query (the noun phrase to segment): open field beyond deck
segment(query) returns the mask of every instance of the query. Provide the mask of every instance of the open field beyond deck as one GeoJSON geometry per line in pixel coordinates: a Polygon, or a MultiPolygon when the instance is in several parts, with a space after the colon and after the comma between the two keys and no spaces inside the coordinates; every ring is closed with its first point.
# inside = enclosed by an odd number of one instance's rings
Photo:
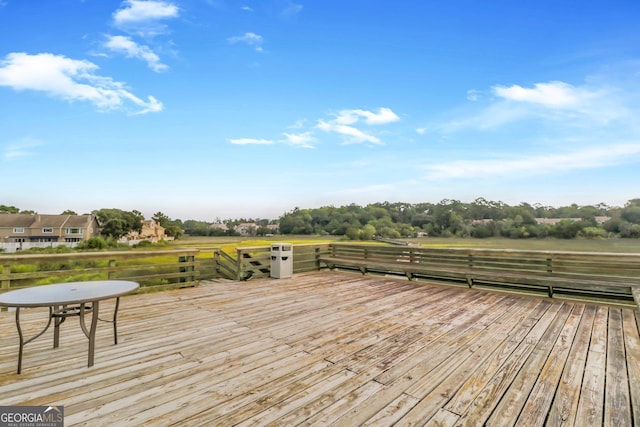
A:
{"type": "MultiPolygon", "coordinates": [[[[99,324],[94,368],[86,368],[87,343],[74,317],[62,324],[61,348],[51,349],[52,331],[25,347],[23,374],[15,375],[18,346],[13,312],[0,312],[0,405],[64,405],[66,425],[116,426],[137,425],[330,425],[491,425],[601,425],[640,426],[640,314],[635,310],[541,299],[395,279],[325,271],[295,275],[293,279],[203,283],[200,287],[123,297],[119,317],[119,345],[113,346],[111,325],[99,324]]],[[[44,310],[33,311],[20,315],[30,328],[47,316],[44,310]]],[[[112,303],[101,304],[105,316],[112,303]]]]}

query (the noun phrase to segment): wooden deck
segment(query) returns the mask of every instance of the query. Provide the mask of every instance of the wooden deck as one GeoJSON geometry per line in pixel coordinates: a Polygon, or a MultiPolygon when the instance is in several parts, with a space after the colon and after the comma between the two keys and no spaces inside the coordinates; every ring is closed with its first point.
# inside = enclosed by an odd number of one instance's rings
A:
{"type": "MultiPolygon", "coordinates": [[[[119,345],[113,345],[110,324],[99,324],[94,368],[86,368],[87,344],[75,318],[62,325],[61,348],[51,349],[51,332],[25,347],[23,375],[16,375],[17,341],[13,313],[0,312],[0,405],[64,405],[65,425],[117,426],[138,425],[343,425],[491,425],[640,426],[640,313],[630,309],[540,299],[426,283],[325,271],[298,275],[291,279],[206,283],[201,287],[123,297],[119,319],[119,345]]],[[[42,322],[44,311],[30,311],[21,316],[30,328],[42,322]]]]}

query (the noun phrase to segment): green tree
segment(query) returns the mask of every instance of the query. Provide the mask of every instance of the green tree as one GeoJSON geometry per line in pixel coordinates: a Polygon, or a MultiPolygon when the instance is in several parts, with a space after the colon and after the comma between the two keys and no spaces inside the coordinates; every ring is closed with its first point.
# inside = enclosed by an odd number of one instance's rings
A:
{"type": "Polygon", "coordinates": [[[372,240],[373,238],[376,234],[376,228],[373,226],[367,223],[361,231],[360,238],[363,240],[372,240]]]}
{"type": "Polygon", "coordinates": [[[348,227],[346,231],[345,236],[351,240],[358,240],[360,237],[360,231],[358,228],[354,227],[348,227]]]}
{"type": "Polygon", "coordinates": [[[0,214],[16,214],[20,212],[20,210],[14,206],[12,206],[0,205],[0,214]]]}
{"type": "Polygon", "coordinates": [[[161,212],[156,212],[152,217],[153,220],[161,226],[166,228],[170,225],[171,221],[171,220],[168,216],[161,212]]]}
{"type": "Polygon", "coordinates": [[[176,225],[168,225],[165,229],[165,234],[170,237],[176,238],[176,239],[180,237],[184,234],[184,232],[180,226],[176,225]]]}
{"type": "Polygon", "coordinates": [[[104,236],[109,236],[118,239],[123,236],[132,231],[140,232],[141,231],[144,218],[140,212],[136,211],[125,211],[113,208],[111,209],[105,209],[95,210],[92,212],[98,219],[101,229],[101,234],[104,236]]]}
{"type": "Polygon", "coordinates": [[[633,205],[629,205],[622,209],[621,214],[622,218],[630,223],[635,224],[640,224],[640,206],[633,205]]]}
{"type": "Polygon", "coordinates": [[[597,227],[586,227],[581,230],[580,235],[586,238],[591,239],[602,238],[606,237],[607,233],[603,228],[597,227]]]}
{"type": "Polygon", "coordinates": [[[552,232],[554,236],[559,238],[568,239],[575,238],[584,226],[580,221],[576,221],[571,219],[563,219],[555,225],[552,232]]]}

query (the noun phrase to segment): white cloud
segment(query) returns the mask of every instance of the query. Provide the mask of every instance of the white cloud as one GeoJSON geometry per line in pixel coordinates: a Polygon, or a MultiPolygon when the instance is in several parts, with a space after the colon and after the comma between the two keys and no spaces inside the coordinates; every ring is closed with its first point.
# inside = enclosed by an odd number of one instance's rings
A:
{"type": "Polygon", "coordinates": [[[553,81],[546,83],[537,83],[531,88],[526,88],[519,85],[491,87],[495,98],[482,102],[476,97],[473,107],[469,106],[468,113],[451,120],[429,125],[421,128],[434,132],[440,132],[446,134],[467,130],[478,131],[496,131],[508,125],[529,120],[537,120],[539,129],[552,126],[567,129],[604,127],[614,122],[624,123],[629,121],[631,114],[615,89],[603,85],[599,87],[593,85],[575,86],[560,81],[553,81]]]}
{"type": "Polygon", "coordinates": [[[466,179],[483,178],[498,176],[525,176],[545,174],[561,171],[565,172],[570,170],[607,167],[626,163],[640,156],[640,143],[622,143],[606,147],[592,147],[566,153],[524,156],[508,159],[461,160],[424,166],[427,171],[426,179],[437,180],[455,178],[462,178],[466,179]]]}
{"type": "Polygon", "coordinates": [[[241,10],[249,12],[253,12],[254,10],[254,9],[248,6],[244,5],[245,6],[241,6],[241,10]]]}
{"type": "Polygon", "coordinates": [[[318,120],[317,128],[326,132],[332,132],[337,133],[345,137],[345,143],[358,143],[369,142],[375,144],[381,144],[381,140],[374,136],[366,133],[354,127],[340,124],[333,121],[318,120]]]}
{"type": "Polygon", "coordinates": [[[23,139],[13,143],[8,144],[5,148],[3,154],[3,158],[8,161],[21,157],[26,157],[36,155],[34,149],[42,145],[43,143],[30,137],[25,137],[23,139]]]}
{"type": "Polygon", "coordinates": [[[234,44],[239,43],[243,43],[248,45],[253,46],[256,51],[261,52],[263,51],[262,45],[264,40],[263,41],[263,37],[252,32],[248,32],[243,35],[231,37],[227,39],[229,43],[234,44]]]}
{"type": "Polygon", "coordinates": [[[346,110],[341,110],[336,117],[335,122],[347,125],[357,123],[361,118],[365,118],[365,123],[373,125],[387,124],[388,123],[399,121],[400,119],[390,108],[380,108],[377,113],[360,109],[346,110]]]}
{"type": "Polygon", "coordinates": [[[596,95],[584,89],[578,88],[563,82],[554,81],[547,83],[536,83],[533,88],[527,88],[517,85],[509,86],[511,87],[497,86],[493,87],[494,94],[502,98],[513,101],[529,103],[542,105],[549,108],[578,108],[596,95]]]}
{"type": "Polygon", "coordinates": [[[0,86],[6,86],[18,90],[31,90],[44,92],[51,96],[64,99],[68,101],[87,101],[92,103],[101,110],[116,110],[129,109],[128,105],[133,104],[139,108],[134,114],[139,114],[162,111],[163,105],[150,95],[146,102],[125,89],[125,85],[110,78],[99,76],[95,74],[99,67],[89,61],[72,59],[64,56],[45,53],[30,55],[26,53],[10,53],[0,63],[0,86]]]}
{"type": "Polygon", "coordinates": [[[317,141],[313,136],[311,132],[306,132],[302,133],[295,134],[289,133],[281,133],[285,138],[284,142],[290,145],[305,148],[314,148],[316,147],[312,144],[317,141]]]}
{"type": "Polygon", "coordinates": [[[381,144],[382,142],[378,137],[364,131],[352,125],[357,124],[362,121],[368,125],[381,125],[401,120],[390,108],[381,108],[376,112],[368,111],[359,109],[343,110],[336,114],[334,119],[328,121],[320,119],[315,127],[323,131],[337,133],[345,137],[345,143],[360,143],[367,142],[375,144],[381,144]]]}
{"type": "Polygon", "coordinates": [[[231,139],[227,140],[232,144],[239,145],[267,145],[275,143],[271,140],[265,139],[243,138],[239,138],[237,139],[231,139]]]}
{"type": "Polygon", "coordinates": [[[134,23],[139,23],[158,20],[175,18],[179,16],[179,8],[170,2],[160,1],[126,0],[122,3],[125,6],[113,13],[113,18],[116,25],[126,25],[134,23]]]}
{"type": "Polygon", "coordinates": [[[166,71],[169,67],[161,62],[159,56],[152,51],[148,46],[138,44],[128,37],[124,36],[113,36],[107,35],[107,40],[104,45],[105,47],[114,52],[123,54],[128,57],[140,59],[146,62],[149,68],[156,72],[166,71]]]}
{"type": "Polygon", "coordinates": [[[134,32],[145,37],[154,36],[166,32],[166,26],[159,21],[176,18],[180,15],[180,10],[175,4],[165,1],[125,0],[122,4],[122,8],[113,13],[113,20],[115,26],[126,31],[134,32]]]}

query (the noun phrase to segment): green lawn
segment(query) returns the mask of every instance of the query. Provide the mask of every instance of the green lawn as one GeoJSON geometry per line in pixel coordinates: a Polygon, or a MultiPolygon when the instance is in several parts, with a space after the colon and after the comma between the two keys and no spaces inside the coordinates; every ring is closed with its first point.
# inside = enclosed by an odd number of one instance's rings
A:
{"type": "MultiPolygon", "coordinates": [[[[427,247],[453,247],[532,250],[583,251],[599,252],[640,253],[640,239],[623,239],[619,238],[607,239],[557,239],[553,238],[543,239],[517,239],[495,238],[482,239],[466,238],[417,238],[403,240],[412,244],[417,244],[427,247]]],[[[259,238],[233,237],[191,237],[187,236],[175,241],[173,245],[183,248],[191,248],[204,249],[214,247],[221,247],[226,250],[235,250],[236,247],[267,246],[275,242],[285,242],[295,244],[305,244],[338,242],[359,243],[371,243],[345,240],[341,237],[331,236],[278,236],[259,238]]]]}
{"type": "Polygon", "coordinates": [[[477,248],[505,249],[536,250],[577,251],[602,252],[633,253],[640,253],[640,239],[623,239],[619,238],[607,239],[586,239],[582,238],[568,239],[558,239],[554,238],[540,239],[515,239],[499,238],[477,239],[469,238],[465,239],[459,238],[422,238],[418,239],[404,239],[407,241],[420,244],[429,247],[454,247],[477,248]]]}

